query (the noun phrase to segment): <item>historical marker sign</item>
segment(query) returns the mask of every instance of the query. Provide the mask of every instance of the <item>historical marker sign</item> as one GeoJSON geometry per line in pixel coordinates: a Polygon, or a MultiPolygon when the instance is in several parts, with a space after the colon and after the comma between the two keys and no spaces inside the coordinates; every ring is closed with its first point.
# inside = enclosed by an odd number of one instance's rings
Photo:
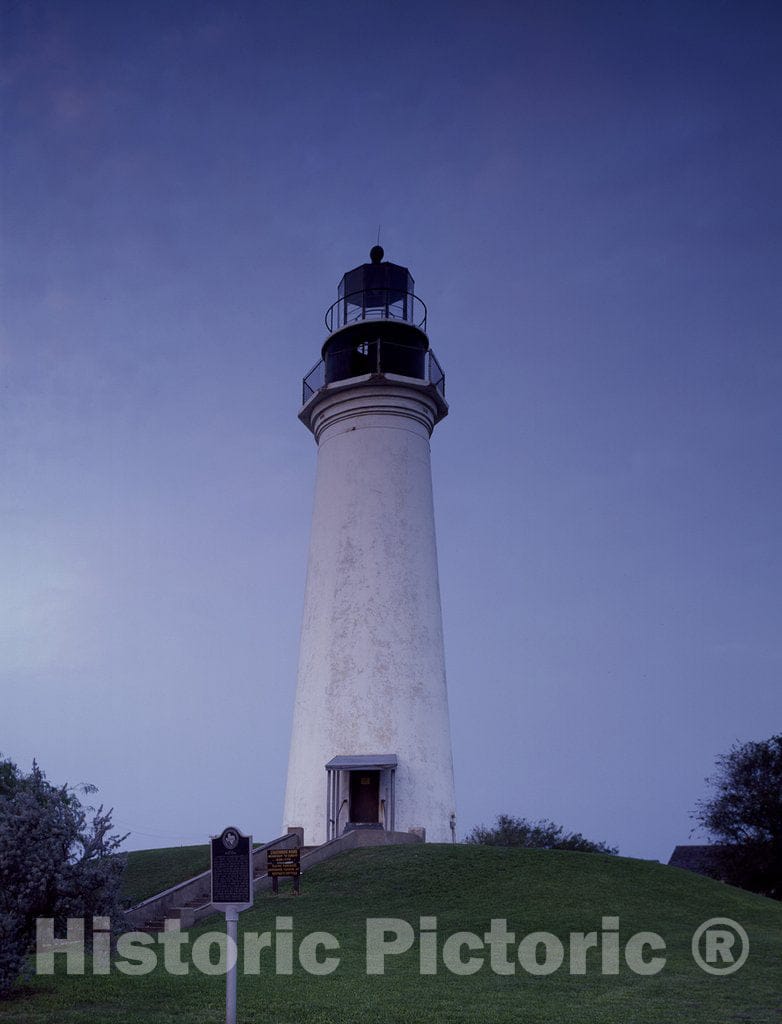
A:
{"type": "Polygon", "coordinates": [[[252,836],[243,835],[236,827],[228,827],[220,835],[211,839],[211,902],[219,909],[230,907],[241,909],[249,908],[253,901],[252,836]]]}
{"type": "MultiPolygon", "coordinates": [[[[243,835],[237,827],[228,827],[218,836],[211,838],[211,901],[215,908],[225,913],[227,942],[236,951],[238,941],[238,913],[249,908],[253,905],[253,852],[252,835],[243,835]]],[[[226,973],[226,1024],[236,1024],[237,985],[236,980],[236,957],[232,964],[229,958],[226,973]]]]}

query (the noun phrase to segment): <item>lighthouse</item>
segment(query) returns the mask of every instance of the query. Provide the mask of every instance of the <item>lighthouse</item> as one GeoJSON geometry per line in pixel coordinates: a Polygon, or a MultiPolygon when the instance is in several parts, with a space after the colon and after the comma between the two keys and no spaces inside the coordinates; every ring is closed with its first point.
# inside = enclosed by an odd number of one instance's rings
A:
{"type": "Polygon", "coordinates": [[[430,439],[436,424],[447,415],[444,374],[428,343],[426,306],[416,294],[410,270],[385,260],[379,244],[370,251],[370,260],[343,275],[336,302],[326,312],[327,335],[317,364],[304,379],[300,418],[317,443],[317,470],[283,826],[302,826],[307,844],[320,844],[353,829],[378,829],[393,832],[424,829],[428,841],[451,841],[455,834],[455,804],[431,476],[430,439]]]}

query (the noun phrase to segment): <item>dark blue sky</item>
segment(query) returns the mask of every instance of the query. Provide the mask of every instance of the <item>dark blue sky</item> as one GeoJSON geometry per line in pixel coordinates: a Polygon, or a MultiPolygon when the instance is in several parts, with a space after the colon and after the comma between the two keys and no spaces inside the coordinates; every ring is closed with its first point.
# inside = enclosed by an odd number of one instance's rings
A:
{"type": "Polygon", "coordinates": [[[2,577],[0,750],[26,766],[35,755],[54,781],[94,781],[136,847],[201,840],[230,821],[269,839],[280,827],[316,450],[296,416],[301,377],[318,358],[326,311],[343,271],[363,261],[380,225],[387,258],[409,266],[429,310],[430,340],[446,371],[451,414],[433,436],[433,462],[460,833],[500,812],[551,817],[635,855],[663,858],[690,833],[689,815],[716,757],[736,740],[761,739],[782,728],[780,588],[781,455],[782,10],[776,3],[151,3],[3,1],[2,304],[2,577]]]}

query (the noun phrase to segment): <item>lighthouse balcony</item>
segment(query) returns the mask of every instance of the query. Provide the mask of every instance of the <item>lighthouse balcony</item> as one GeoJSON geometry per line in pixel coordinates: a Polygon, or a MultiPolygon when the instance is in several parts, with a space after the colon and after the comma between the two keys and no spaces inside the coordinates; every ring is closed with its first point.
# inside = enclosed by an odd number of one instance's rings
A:
{"type": "Polygon", "coordinates": [[[385,339],[363,340],[356,338],[343,346],[329,347],[325,354],[303,379],[302,404],[306,404],[315,394],[331,384],[369,375],[392,375],[413,378],[433,386],[441,398],[445,400],[445,374],[433,351],[385,339]]]}
{"type": "MultiPolygon", "coordinates": [[[[375,287],[369,282],[363,288],[343,295],[340,287],[340,298],[329,307],[325,315],[325,323],[330,334],[349,325],[367,320],[384,320],[399,321],[409,324],[426,332],[427,309],[425,303],[411,292],[400,288],[375,287]]],[[[409,276],[405,270],[405,278],[409,280],[409,276]]],[[[383,265],[382,269],[389,265],[383,265]]]]}

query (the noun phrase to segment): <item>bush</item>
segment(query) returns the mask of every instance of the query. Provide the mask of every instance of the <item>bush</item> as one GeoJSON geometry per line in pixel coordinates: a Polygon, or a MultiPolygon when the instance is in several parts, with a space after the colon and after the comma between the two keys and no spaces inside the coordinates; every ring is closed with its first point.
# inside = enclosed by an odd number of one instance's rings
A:
{"type": "MultiPolygon", "coordinates": [[[[7,993],[19,975],[34,943],[37,917],[55,918],[55,927],[64,927],[67,918],[96,915],[119,916],[120,911],[118,894],[124,868],[124,858],[116,854],[125,836],[111,835],[111,811],[83,806],[74,789],[52,786],[34,761],[30,774],[23,774],[13,762],[4,759],[0,764],[0,995],[7,993]]],[[[93,793],[96,787],[82,786],[80,792],[93,793]]]]}
{"type": "Polygon", "coordinates": [[[619,850],[604,843],[590,841],[580,834],[566,832],[563,827],[545,819],[533,822],[500,813],[493,828],[488,828],[483,825],[475,826],[465,839],[466,843],[500,846],[511,846],[531,848],[567,850],[583,852],[596,852],[616,855],[619,850]]]}
{"type": "Polygon", "coordinates": [[[21,923],[18,918],[4,911],[0,911],[0,998],[8,992],[22,972],[25,964],[28,945],[28,939],[22,935],[21,923]]]}

